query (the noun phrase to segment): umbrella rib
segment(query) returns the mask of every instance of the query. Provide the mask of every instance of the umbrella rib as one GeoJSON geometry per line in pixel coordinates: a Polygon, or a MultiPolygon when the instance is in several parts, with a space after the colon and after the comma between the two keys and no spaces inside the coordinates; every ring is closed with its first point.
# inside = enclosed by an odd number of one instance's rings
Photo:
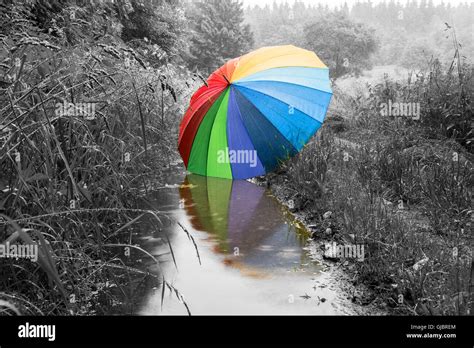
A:
{"type": "Polygon", "coordinates": [[[228,84],[231,84],[229,80],[228,79],[224,73],[222,76],[226,81],[228,84]]]}

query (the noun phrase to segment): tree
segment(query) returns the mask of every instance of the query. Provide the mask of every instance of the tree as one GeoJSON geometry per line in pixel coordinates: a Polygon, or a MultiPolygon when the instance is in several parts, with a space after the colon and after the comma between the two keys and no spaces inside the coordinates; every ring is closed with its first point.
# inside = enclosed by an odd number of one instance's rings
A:
{"type": "Polygon", "coordinates": [[[187,60],[190,68],[197,68],[208,73],[222,65],[225,61],[239,56],[249,51],[253,44],[253,36],[248,25],[244,25],[244,17],[243,4],[237,0],[206,0],[195,2],[192,6],[187,14],[193,31],[191,35],[189,51],[187,60]]]}
{"type": "Polygon", "coordinates": [[[123,25],[122,34],[122,39],[133,46],[140,45],[136,40],[143,40],[157,46],[169,55],[177,54],[182,48],[182,38],[186,29],[185,22],[185,18],[182,13],[180,0],[130,0],[128,1],[118,0],[116,7],[120,15],[121,23],[123,25]]]}
{"type": "Polygon", "coordinates": [[[335,14],[330,14],[305,27],[305,33],[306,47],[317,54],[331,70],[331,74],[333,78],[337,78],[347,74],[358,74],[364,69],[370,68],[371,64],[369,59],[372,53],[376,51],[378,45],[375,36],[374,31],[363,24],[353,22],[343,16],[335,14]]]}

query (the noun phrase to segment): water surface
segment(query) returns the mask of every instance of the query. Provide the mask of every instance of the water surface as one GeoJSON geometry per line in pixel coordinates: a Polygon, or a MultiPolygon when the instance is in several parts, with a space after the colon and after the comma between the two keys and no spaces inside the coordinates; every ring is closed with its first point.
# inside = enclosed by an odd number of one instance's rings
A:
{"type": "MultiPolygon", "coordinates": [[[[308,236],[306,231],[282,205],[263,188],[249,182],[189,175],[179,184],[170,183],[151,197],[153,208],[166,211],[188,231],[195,241],[199,254],[199,259],[193,242],[178,224],[170,223],[165,231],[173,248],[174,260],[167,243],[154,243],[151,251],[159,259],[164,278],[181,293],[192,314],[334,314],[347,313],[347,308],[334,282],[321,265],[313,261],[305,247],[308,236]]],[[[163,305],[161,299],[162,291],[159,287],[150,290],[140,310],[139,314],[188,314],[185,306],[175,295],[166,289],[163,305]]],[[[144,244],[154,242],[152,236],[143,236],[144,244]]]]}

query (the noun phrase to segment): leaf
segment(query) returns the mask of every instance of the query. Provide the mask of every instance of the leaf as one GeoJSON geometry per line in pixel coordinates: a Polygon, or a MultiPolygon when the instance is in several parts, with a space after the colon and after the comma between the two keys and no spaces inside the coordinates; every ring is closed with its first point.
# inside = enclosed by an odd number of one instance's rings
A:
{"type": "Polygon", "coordinates": [[[115,231],[111,234],[108,236],[106,240],[111,239],[109,238],[117,234],[121,231],[127,228],[133,224],[144,216],[144,214],[142,214],[127,223],[119,228],[119,229],[115,231]]]}
{"type": "Polygon", "coordinates": [[[90,202],[92,202],[92,199],[91,194],[89,190],[83,187],[80,186],[82,185],[78,185],[77,187],[80,193],[90,202]]]}
{"type": "Polygon", "coordinates": [[[175,257],[173,249],[170,241],[168,235],[164,234],[166,235],[166,237],[169,247],[172,257],[173,261],[174,264],[176,269],[178,269],[178,268],[175,257]]]}
{"type": "Polygon", "coordinates": [[[21,314],[17,307],[10,303],[4,300],[1,300],[0,298],[0,307],[7,307],[5,308],[9,309],[15,313],[16,315],[21,316],[21,314]]]}
{"type": "Polygon", "coordinates": [[[49,178],[46,174],[42,173],[36,173],[25,180],[26,182],[39,181],[44,180],[48,180],[49,178]]]}
{"type": "Polygon", "coordinates": [[[140,251],[148,256],[160,267],[160,264],[158,260],[151,254],[142,248],[138,246],[135,245],[118,243],[114,244],[110,243],[111,244],[105,244],[102,246],[107,247],[127,247],[135,249],[140,251]]]}
{"type": "Polygon", "coordinates": [[[5,242],[14,243],[18,239],[22,240],[25,243],[31,245],[36,245],[38,248],[38,258],[37,262],[43,270],[47,274],[49,279],[54,282],[65,299],[67,297],[52,257],[54,253],[50,246],[46,242],[42,234],[35,231],[40,240],[40,244],[36,243],[23,228],[22,228],[14,221],[5,215],[0,214],[0,216],[7,220],[8,223],[14,227],[15,231],[5,242]]]}
{"type": "Polygon", "coordinates": [[[166,283],[164,277],[162,279],[162,287],[161,302],[161,308],[163,308],[164,297],[165,293],[166,283]]]}

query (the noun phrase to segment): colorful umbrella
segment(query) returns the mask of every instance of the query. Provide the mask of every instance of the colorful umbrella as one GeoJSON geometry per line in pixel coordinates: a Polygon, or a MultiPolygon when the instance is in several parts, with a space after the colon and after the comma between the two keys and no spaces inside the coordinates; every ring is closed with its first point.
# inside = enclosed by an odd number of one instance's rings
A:
{"type": "Polygon", "coordinates": [[[209,77],[206,85],[201,87],[191,98],[190,106],[181,122],[178,147],[188,171],[202,175],[232,179],[245,179],[262,175],[275,169],[280,162],[298,153],[320,127],[323,121],[332,96],[328,69],[324,64],[313,52],[292,46],[275,46],[262,48],[227,62],[209,77]]]}

